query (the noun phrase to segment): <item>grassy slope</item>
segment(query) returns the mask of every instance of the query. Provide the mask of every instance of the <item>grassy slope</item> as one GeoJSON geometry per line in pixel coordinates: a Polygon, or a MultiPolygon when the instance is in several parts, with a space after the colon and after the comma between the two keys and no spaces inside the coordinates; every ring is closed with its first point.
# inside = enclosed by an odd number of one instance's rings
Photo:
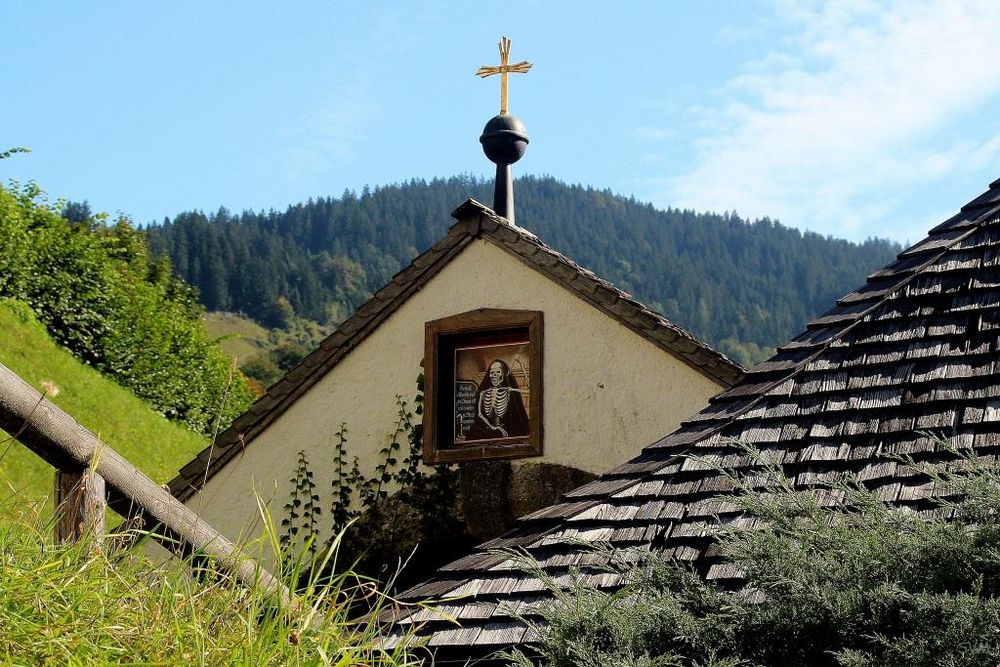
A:
{"type": "Polygon", "coordinates": [[[219,312],[210,312],[205,315],[205,325],[211,337],[217,341],[219,345],[226,354],[243,362],[262,351],[270,350],[274,345],[269,338],[269,331],[254,321],[233,313],[219,312]]]}
{"type": "MultiPolygon", "coordinates": [[[[166,568],[152,566],[143,555],[141,546],[112,553],[89,549],[86,541],[52,546],[47,529],[0,519],[0,664],[7,665],[247,665],[308,665],[398,667],[422,665],[400,651],[382,651],[379,637],[384,627],[377,621],[384,600],[367,582],[348,572],[300,591],[297,605],[276,614],[263,587],[245,588],[228,577],[190,577],[186,567],[166,568]],[[362,616],[358,611],[363,608],[371,610],[362,616]]],[[[297,581],[298,570],[290,571],[285,581],[297,581]]]]}
{"type": "MultiPolygon", "coordinates": [[[[207,440],[178,424],[167,421],[130,392],[79,361],[51,340],[43,328],[21,304],[0,300],[0,361],[41,391],[44,383],[58,388],[58,393],[49,397],[57,404],[157,482],[167,481],[183,465],[207,445],[207,440]]],[[[11,513],[50,494],[53,480],[52,468],[21,445],[2,438],[5,442],[0,448],[0,514],[11,513]]]]}

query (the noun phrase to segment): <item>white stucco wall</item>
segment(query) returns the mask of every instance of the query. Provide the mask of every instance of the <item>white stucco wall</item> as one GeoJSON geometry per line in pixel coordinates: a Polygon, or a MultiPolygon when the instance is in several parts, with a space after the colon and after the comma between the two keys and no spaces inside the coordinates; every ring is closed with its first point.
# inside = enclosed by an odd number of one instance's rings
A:
{"type": "Polygon", "coordinates": [[[321,492],[329,493],[333,440],[340,422],[347,422],[350,453],[358,456],[365,471],[374,469],[379,449],[389,440],[397,415],[395,396],[399,393],[411,404],[424,351],[424,322],[479,308],[529,309],[544,312],[544,461],[600,473],[636,455],[641,448],[676,428],[681,420],[703,407],[722,387],[489,242],[477,239],[251,443],[245,452],[220,471],[188,504],[233,540],[260,532],[255,493],[270,503],[272,515],[278,518],[287,499],[297,451],[305,449],[321,492]]]}

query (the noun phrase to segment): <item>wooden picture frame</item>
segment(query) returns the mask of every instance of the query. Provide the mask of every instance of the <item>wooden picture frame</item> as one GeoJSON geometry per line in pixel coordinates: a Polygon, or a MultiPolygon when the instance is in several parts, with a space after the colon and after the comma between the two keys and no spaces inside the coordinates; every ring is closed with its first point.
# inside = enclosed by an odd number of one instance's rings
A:
{"type": "Polygon", "coordinates": [[[542,368],[543,316],[542,311],[478,309],[425,323],[425,378],[423,458],[426,463],[446,463],[477,460],[537,456],[542,454],[543,392],[542,368]]]}

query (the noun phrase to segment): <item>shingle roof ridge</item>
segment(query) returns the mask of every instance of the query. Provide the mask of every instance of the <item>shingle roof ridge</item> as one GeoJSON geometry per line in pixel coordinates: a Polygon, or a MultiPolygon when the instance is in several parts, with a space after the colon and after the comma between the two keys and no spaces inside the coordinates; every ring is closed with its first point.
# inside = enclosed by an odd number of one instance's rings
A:
{"type": "MultiPolygon", "coordinates": [[[[892,287],[855,316],[851,322],[801,360],[788,372],[768,381],[753,398],[738,410],[708,429],[699,431],[700,439],[714,435],[758,405],[767,396],[768,392],[799,375],[806,366],[829,349],[832,344],[841,339],[863,321],[864,316],[882,306],[886,300],[922,275],[955,245],[975,232],[981,224],[1000,214],[1000,207],[994,206],[980,215],[958,235],[949,239],[947,244],[938,248],[908,274],[904,274],[892,287]]],[[[779,352],[749,370],[745,379],[734,387],[719,394],[711,399],[710,405],[683,422],[680,428],[655,443],[643,448],[640,456],[653,454],[669,446],[671,436],[683,430],[685,425],[695,420],[698,416],[711,410],[712,406],[726,400],[728,395],[737,390],[745,383],[753,380],[755,369],[767,364],[782,355],[779,347],[779,352]]],[[[689,453],[694,446],[692,442],[681,450],[671,453],[662,465],[645,473],[635,484],[642,483],[689,453]]],[[[932,238],[935,234],[930,234],[922,241],[914,244],[897,255],[897,261],[932,238]]],[[[990,184],[990,191],[1000,189],[1000,178],[990,184]]],[[[626,463],[604,474],[612,474],[617,470],[630,464],[626,463]]],[[[866,284],[884,268],[869,275],[866,284]]],[[[815,318],[805,325],[807,330],[819,318],[815,318]]]]}
{"type": "MultiPolygon", "coordinates": [[[[876,299],[852,318],[851,322],[817,347],[807,356],[798,361],[792,369],[764,383],[759,392],[755,392],[753,398],[733,413],[707,430],[702,430],[698,433],[702,438],[714,435],[741,416],[756,407],[767,395],[769,391],[794,378],[812,361],[824,353],[836,341],[841,339],[863,320],[864,316],[878,308],[893,294],[904,288],[949,251],[955,244],[972,234],[977,229],[976,225],[998,214],[995,209],[978,217],[976,222],[931,255],[915,270],[902,276],[891,289],[876,299]]],[[[782,355],[779,347],[779,352],[749,370],[745,379],[729,390],[724,391],[711,399],[710,405],[683,422],[681,427],[642,450],[639,456],[654,454],[668,446],[671,436],[683,430],[685,424],[695,421],[698,416],[711,410],[712,406],[726,400],[728,395],[745,383],[753,380],[755,369],[767,364],[782,355]]],[[[690,452],[692,447],[689,445],[670,454],[661,467],[669,466],[690,452]]],[[[641,483],[659,472],[660,467],[648,471],[634,483],[641,483]]],[[[910,249],[918,247],[919,243],[900,252],[896,259],[902,258],[910,249]]],[[[1000,178],[991,185],[991,189],[1000,189],[1000,178]]],[[[626,463],[604,474],[610,475],[620,468],[630,464],[626,463]]],[[[806,324],[806,330],[814,322],[815,318],[806,324]]],[[[866,278],[867,283],[878,271],[866,278]]]]}
{"type": "Polygon", "coordinates": [[[676,355],[695,369],[725,385],[732,385],[741,377],[745,369],[729,357],[705,344],[689,331],[638,301],[630,294],[550,246],[530,231],[510,224],[484,205],[470,199],[460,210],[477,207],[486,219],[481,226],[482,236],[550,278],[556,281],[596,307],[660,347],[676,355]],[[542,262],[538,253],[543,253],[556,264],[542,262]]]}

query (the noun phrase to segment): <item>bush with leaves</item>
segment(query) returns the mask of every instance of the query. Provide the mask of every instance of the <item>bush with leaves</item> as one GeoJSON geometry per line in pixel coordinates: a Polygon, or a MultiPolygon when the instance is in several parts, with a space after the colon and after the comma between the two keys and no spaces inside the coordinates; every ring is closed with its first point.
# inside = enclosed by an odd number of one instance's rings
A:
{"type": "MultiPolygon", "coordinates": [[[[719,527],[718,538],[722,553],[745,570],[746,589],[725,592],[679,564],[668,562],[651,551],[608,552],[609,568],[626,575],[627,585],[615,593],[585,587],[577,575],[569,588],[546,580],[557,601],[546,609],[540,629],[540,663],[552,667],[632,667],[660,665],[953,665],[996,665],[1000,657],[1000,473],[973,457],[963,457],[949,474],[922,466],[921,474],[934,476],[956,494],[946,501],[952,520],[930,519],[887,505],[857,482],[838,486],[844,502],[836,509],[826,508],[817,493],[794,490],[778,471],[771,469],[765,491],[744,489],[736,498],[743,511],[763,524],[756,528],[719,527]]],[[[516,665],[538,664],[517,653],[511,657],[516,665]]]]}
{"type": "Polygon", "coordinates": [[[173,275],[168,259],[150,257],[144,236],[124,216],[109,226],[102,215],[74,223],[59,214],[61,204],[49,205],[37,185],[0,187],[0,295],[28,303],[56,341],[74,354],[147,400],[158,412],[209,435],[244,410],[254,398],[246,382],[209,337],[201,319],[203,312],[192,289],[173,275]]]}
{"type": "Polygon", "coordinates": [[[333,329],[299,317],[293,317],[285,329],[271,329],[261,351],[248,358],[240,364],[241,371],[249,378],[256,381],[263,387],[270,386],[295,367],[311,351],[317,348],[333,329]]]}

